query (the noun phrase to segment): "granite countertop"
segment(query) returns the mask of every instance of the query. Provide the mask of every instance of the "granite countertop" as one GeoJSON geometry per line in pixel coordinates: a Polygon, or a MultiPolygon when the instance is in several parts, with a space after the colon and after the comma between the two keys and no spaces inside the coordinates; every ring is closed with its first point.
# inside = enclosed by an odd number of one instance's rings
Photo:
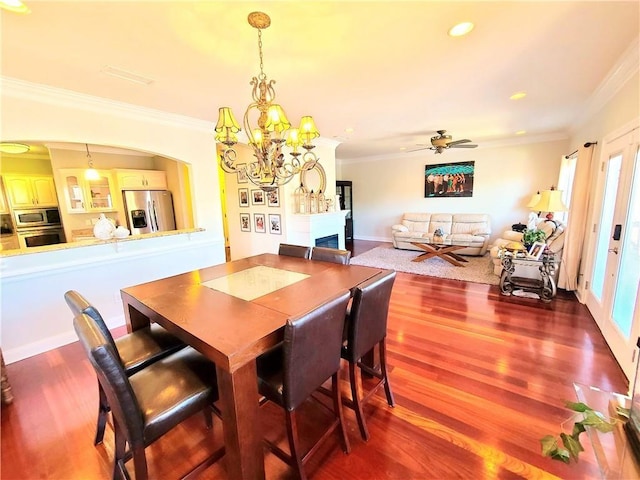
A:
{"type": "MultiPolygon", "coordinates": [[[[0,251],[0,257],[7,257],[25,255],[36,253],[78,248],[82,247],[99,245],[122,242],[127,242],[153,238],[201,232],[206,230],[203,228],[186,229],[151,233],[139,235],[132,235],[122,238],[114,238],[106,240],[102,240],[95,238],[39,247],[35,247],[0,251]]],[[[75,236],[83,236],[84,231],[77,230],[73,232],[75,236]]]]}

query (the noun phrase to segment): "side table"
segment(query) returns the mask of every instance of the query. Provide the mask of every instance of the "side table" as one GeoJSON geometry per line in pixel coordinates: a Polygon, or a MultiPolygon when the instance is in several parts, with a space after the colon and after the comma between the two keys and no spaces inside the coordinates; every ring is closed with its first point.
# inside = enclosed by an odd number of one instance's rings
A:
{"type": "Polygon", "coordinates": [[[511,295],[514,290],[521,290],[529,292],[536,293],[542,301],[549,302],[554,298],[557,292],[555,280],[555,271],[557,266],[557,262],[553,253],[547,252],[543,253],[540,259],[524,256],[520,256],[516,253],[502,249],[499,254],[503,268],[501,275],[500,284],[501,293],[505,295],[511,295]],[[517,265],[530,266],[538,266],[539,278],[530,278],[513,275],[517,265]]]}

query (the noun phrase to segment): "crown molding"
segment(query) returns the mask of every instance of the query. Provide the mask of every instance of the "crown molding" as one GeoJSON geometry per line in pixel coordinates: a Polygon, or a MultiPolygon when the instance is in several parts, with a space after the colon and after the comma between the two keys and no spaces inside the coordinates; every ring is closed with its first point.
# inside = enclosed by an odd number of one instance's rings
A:
{"type": "Polygon", "coordinates": [[[620,90],[638,71],[640,67],[640,36],[637,36],[631,43],[589,98],[581,112],[579,113],[570,129],[571,133],[575,133],[583,125],[607,104],[620,90]]]}
{"type": "Polygon", "coordinates": [[[70,107],[102,114],[109,112],[136,120],[143,120],[172,126],[212,132],[216,123],[170,113],[95,96],[88,95],[55,87],[25,81],[10,77],[0,76],[0,86],[3,96],[25,99],[65,107],[70,107]]]}

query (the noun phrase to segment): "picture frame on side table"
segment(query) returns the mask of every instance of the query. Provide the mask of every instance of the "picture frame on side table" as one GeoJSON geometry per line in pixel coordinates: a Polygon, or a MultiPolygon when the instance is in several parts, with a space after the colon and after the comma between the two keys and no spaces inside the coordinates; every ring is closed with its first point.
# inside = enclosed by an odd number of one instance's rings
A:
{"type": "Polygon", "coordinates": [[[248,183],[248,178],[246,170],[246,164],[238,164],[237,169],[237,183],[239,184],[248,183]]]}
{"type": "Polygon", "coordinates": [[[248,207],[249,205],[249,192],[248,188],[241,188],[238,190],[239,200],[239,206],[242,207],[248,207]]]}
{"type": "Polygon", "coordinates": [[[266,231],[265,219],[265,215],[263,214],[255,213],[254,216],[254,231],[257,233],[265,233],[266,231]]]}
{"type": "Polygon", "coordinates": [[[252,205],[265,205],[265,193],[263,190],[257,189],[253,189],[255,190],[251,190],[251,193],[252,205]]]}
{"type": "Polygon", "coordinates": [[[281,235],[281,218],[280,214],[269,214],[269,232],[270,234],[274,234],[281,235]]]}
{"type": "Polygon", "coordinates": [[[250,220],[250,214],[248,213],[241,213],[240,216],[240,230],[243,232],[249,232],[251,231],[250,220]]]}
{"type": "Polygon", "coordinates": [[[278,207],[280,206],[279,197],[279,188],[274,190],[266,193],[267,199],[267,205],[270,207],[278,207]]]}
{"type": "Polygon", "coordinates": [[[543,253],[546,245],[544,242],[534,242],[531,246],[528,252],[529,258],[532,258],[536,260],[539,260],[543,253]]]}

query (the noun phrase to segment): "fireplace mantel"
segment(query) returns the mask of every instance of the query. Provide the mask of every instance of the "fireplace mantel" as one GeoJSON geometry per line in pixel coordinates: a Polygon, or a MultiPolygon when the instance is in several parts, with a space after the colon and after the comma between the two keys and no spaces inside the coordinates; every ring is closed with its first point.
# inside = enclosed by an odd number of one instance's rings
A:
{"type": "Polygon", "coordinates": [[[308,246],[315,246],[315,239],[333,235],[338,235],[338,248],[345,249],[345,218],[349,210],[339,210],[339,211],[314,214],[293,214],[287,216],[287,243],[308,246]]]}

